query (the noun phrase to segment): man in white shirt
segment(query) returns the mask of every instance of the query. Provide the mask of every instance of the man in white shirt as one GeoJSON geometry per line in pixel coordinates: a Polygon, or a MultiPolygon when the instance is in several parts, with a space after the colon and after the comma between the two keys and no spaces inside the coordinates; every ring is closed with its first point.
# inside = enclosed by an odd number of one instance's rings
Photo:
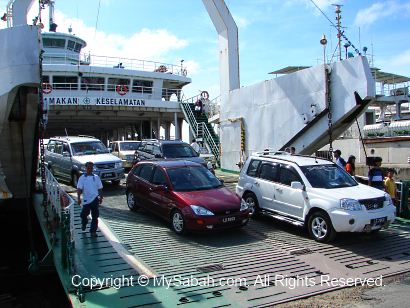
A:
{"type": "Polygon", "coordinates": [[[90,227],[90,232],[92,237],[97,237],[97,233],[99,212],[99,204],[101,204],[103,199],[102,192],[103,185],[98,175],[92,174],[93,168],[93,162],[88,162],[85,164],[86,168],[86,172],[79,178],[77,187],[78,203],[82,208],[80,216],[82,220],[82,230],[85,231],[87,226],[88,220],[87,216],[91,213],[92,219],[90,227]],[[83,199],[81,203],[81,195],[83,195],[83,199]]]}
{"type": "Polygon", "coordinates": [[[196,139],[193,139],[191,145],[192,149],[193,148],[198,154],[200,150],[200,147],[198,143],[197,144],[196,139]]]}

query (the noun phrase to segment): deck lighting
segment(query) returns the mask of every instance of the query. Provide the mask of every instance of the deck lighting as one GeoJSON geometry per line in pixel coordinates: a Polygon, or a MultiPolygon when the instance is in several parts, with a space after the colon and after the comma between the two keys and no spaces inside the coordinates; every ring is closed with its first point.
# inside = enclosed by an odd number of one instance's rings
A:
{"type": "Polygon", "coordinates": [[[326,63],[326,48],[327,40],[325,34],[323,34],[322,39],[321,37],[320,43],[323,47],[323,63],[326,63]]]}

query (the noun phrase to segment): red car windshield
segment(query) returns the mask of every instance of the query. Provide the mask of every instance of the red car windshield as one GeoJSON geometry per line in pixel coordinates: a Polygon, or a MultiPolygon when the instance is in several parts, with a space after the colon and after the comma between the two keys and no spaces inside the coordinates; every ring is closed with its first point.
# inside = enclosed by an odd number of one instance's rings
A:
{"type": "Polygon", "coordinates": [[[173,191],[187,191],[206,190],[218,188],[222,186],[222,184],[209,170],[204,167],[200,166],[196,167],[190,167],[186,166],[181,168],[169,169],[167,171],[173,187],[173,191]]]}

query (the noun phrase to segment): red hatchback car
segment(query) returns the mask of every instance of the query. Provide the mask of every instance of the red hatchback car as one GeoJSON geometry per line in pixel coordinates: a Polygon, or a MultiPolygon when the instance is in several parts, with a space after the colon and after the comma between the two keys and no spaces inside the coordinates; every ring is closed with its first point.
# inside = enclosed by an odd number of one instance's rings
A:
{"type": "Polygon", "coordinates": [[[239,227],[247,224],[249,217],[248,205],[234,193],[227,189],[208,169],[197,163],[186,161],[144,161],[135,165],[128,175],[126,183],[126,192],[128,208],[134,210],[142,208],[152,212],[171,222],[171,227],[176,233],[181,234],[188,230],[210,230],[224,228],[239,227]]]}

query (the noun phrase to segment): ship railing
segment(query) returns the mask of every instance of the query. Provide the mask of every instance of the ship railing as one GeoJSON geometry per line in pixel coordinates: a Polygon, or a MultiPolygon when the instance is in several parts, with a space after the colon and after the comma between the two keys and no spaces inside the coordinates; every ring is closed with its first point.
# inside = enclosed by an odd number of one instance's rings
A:
{"type": "Polygon", "coordinates": [[[47,52],[44,56],[43,63],[44,65],[51,64],[61,64],[68,65],[66,64],[79,65],[89,65],[122,69],[145,71],[172,74],[187,77],[187,69],[185,66],[153,61],[116,57],[93,55],[82,53],[78,57],[73,56],[73,53],[53,53],[47,52]]]}
{"type": "Polygon", "coordinates": [[[403,82],[399,83],[387,84],[383,85],[382,83],[376,82],[376,95],[379,96],[388,96],[386,97],[393,96],[407,96],[409,93],[410,82],[403,82]]]}
{"type": "Polygon", "coordinates": [[[73,198],[65,192],[48,168],[45,168],[47,199],[47,204],[51,205],[51,209],[54,216],[52,220],[60,222],[61,232],[61,253],[62,263],[67,269],[69,274],[71,274],[73,270],[73,260],[74,238],[74,207],[75,203],[73,198]]]}
{"type": "Polygon", "coordinates": [[[125,98],[129,95],[140,95],[144,98],[149,99],[163,99],[166,101],[181,101],[182,93],[182,89],[172,88],[161,88],[142,86],[131,86],[125,82],[121,84],[100,84],[102,83],[89,84],[74,82],[55,83],[49,84],[48,82],[44,82],[43,85],[44,91],[50,91],[49,94],[56,90],[61,90],[68,91],[70,96],[74,96],[79,94],[78,91],[82,91],[91,92],[95,94],[106,91],[109,92],[117,92],[121,91],[125,92],[124,96],[125,98]]]}
{"type": "Polygon", "coordinates": [[[221,97],[219,96],[214,99],[210,101],[209,105],[208,118],[211,118],[220,114],[220,109],[221,97]]]}
{"type": "Polygon", "coordinates": [[[385,126],[380,128],[370,129],[364,131],[365,138],[391,137],[410,136],[410,121],[403,121],[403,125],[401,126],[393,126],[395,127],[385,126]]]}

